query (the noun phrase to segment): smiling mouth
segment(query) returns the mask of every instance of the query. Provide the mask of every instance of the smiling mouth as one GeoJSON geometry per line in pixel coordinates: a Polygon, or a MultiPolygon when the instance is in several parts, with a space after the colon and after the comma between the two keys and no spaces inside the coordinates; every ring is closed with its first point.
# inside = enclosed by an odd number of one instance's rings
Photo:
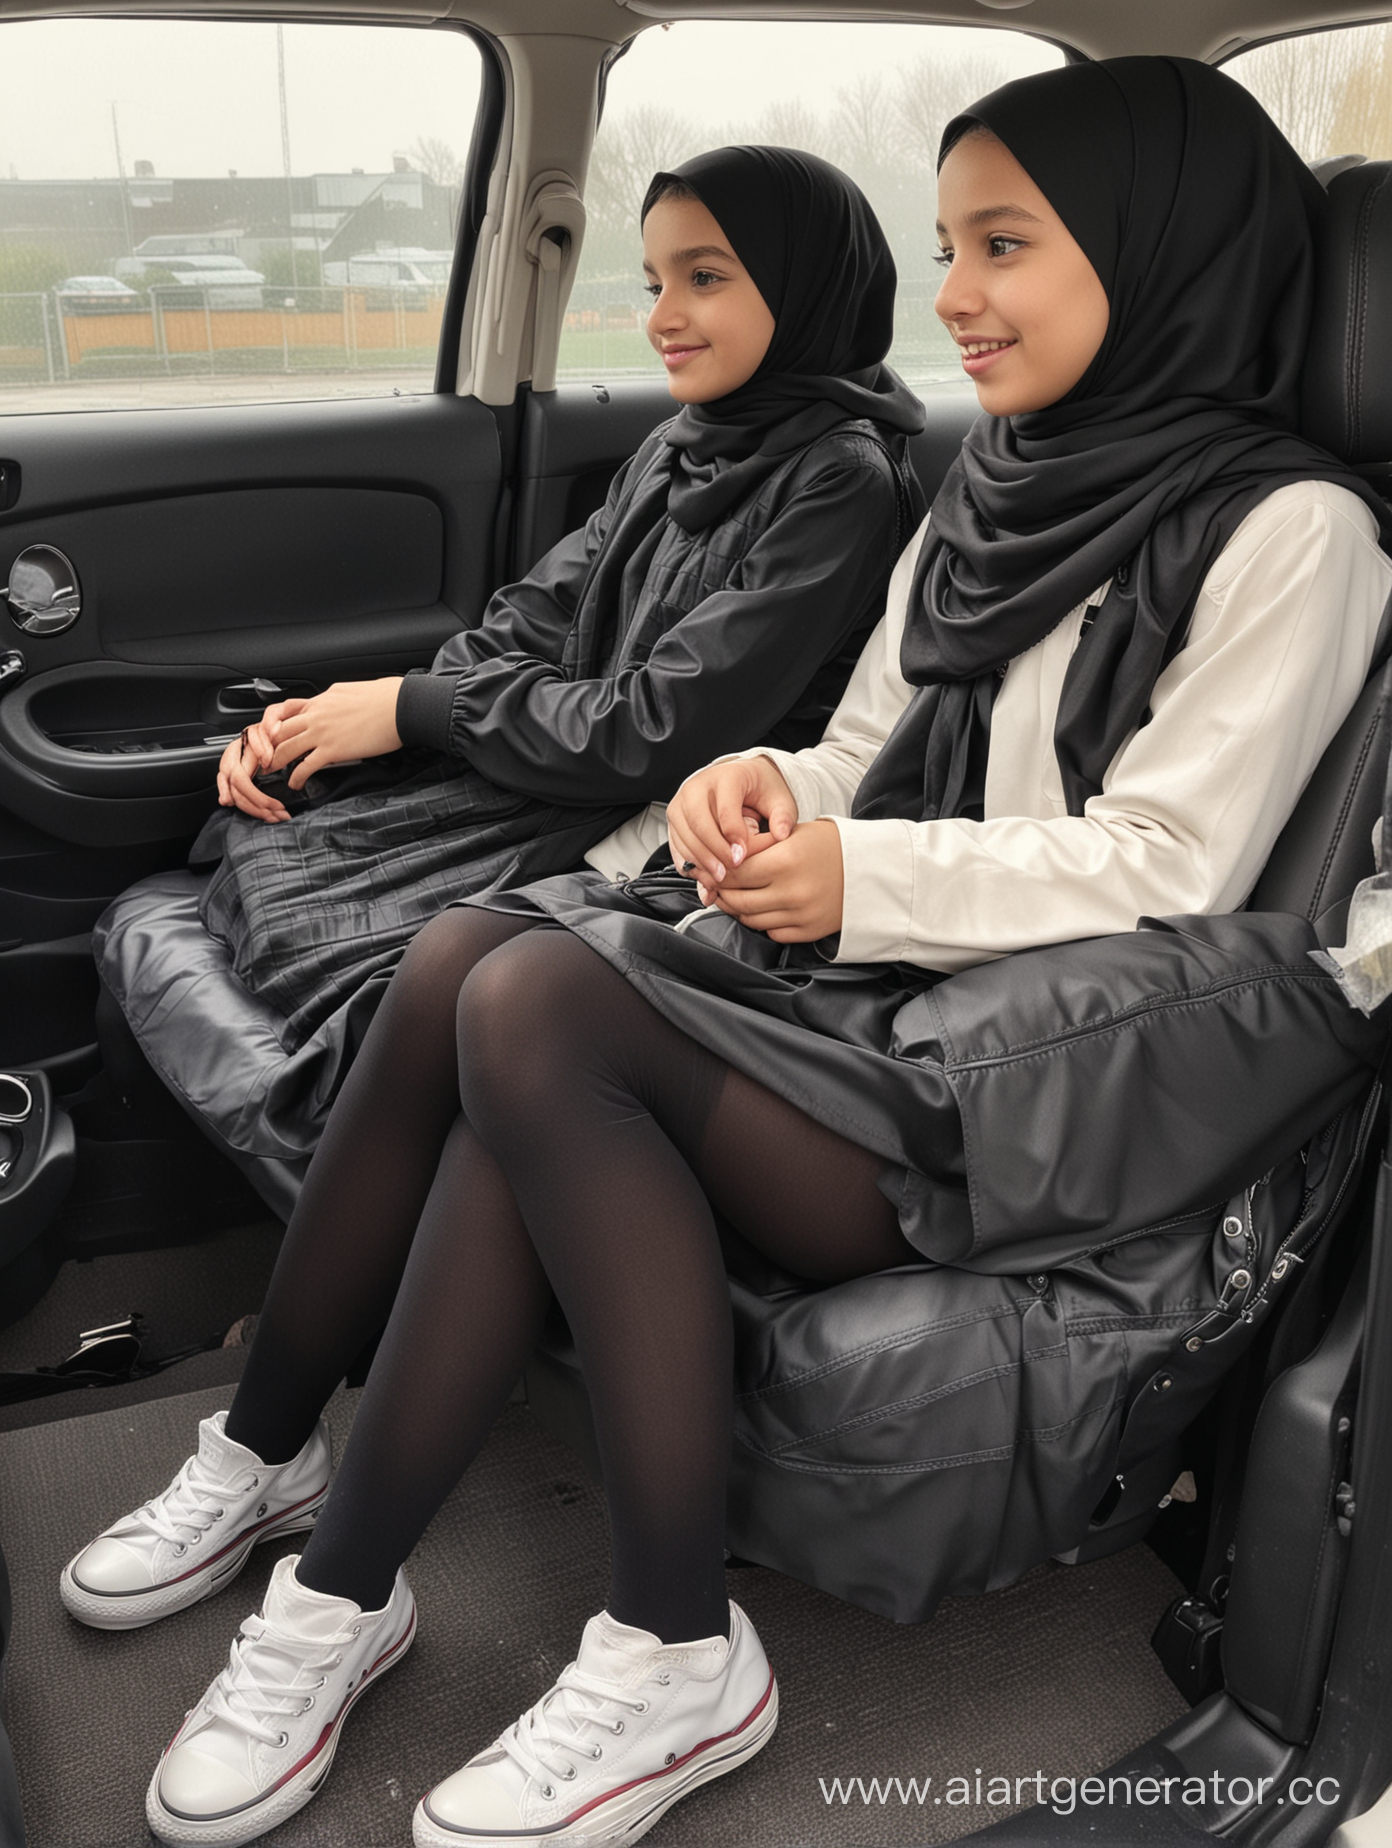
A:
{"type": "Polygon", "coordinates": [[[693,346],[689,347],[671,347],[661,350],[661,354],[664,364],[671,366],[680,364],[693,357],[707,350],[704,346],[693,346]]]}
{"type": "Polygon", "coordinates": [[[1016,344],[1016,340],[975,340],[959,342],[962,366],[965,372],[974,380],[984,378],[1016,344]]]}

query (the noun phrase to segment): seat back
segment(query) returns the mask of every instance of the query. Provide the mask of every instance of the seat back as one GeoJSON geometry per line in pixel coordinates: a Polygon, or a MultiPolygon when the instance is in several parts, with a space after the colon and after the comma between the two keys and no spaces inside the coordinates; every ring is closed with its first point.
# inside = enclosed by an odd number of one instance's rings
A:
{"type": "MultiPolygon", "coordinates": [[[[1362,470],[1384,490],[1392,480],[1392,161],[1326,164],[1328,211],[1322,231],[1312,337],[1302,385],[1302,422],[1305,434],[1362,470]]],[[[1248,903],[1253,909],[1291,911],[1309,918],[1324,944],[1341,942],[1354,885],[1373,872],[1372,830],[1382,808],[1392,728],[1392,624],[1385,619],[1378,661],[1358,702],[1329,747],[1279,839],[1248,903]]]]}
{"type": "Polygon", "coordinates": [[[1374,871],[1373,830],[1382,808],[1389,753],[1392,749],[1392,661],[1373,671],[1355,706],[1327,750],[1279,838],[1248,903],[1252,910],[1292,912],[1307,917],[1324,947],[1343,942],[1349,904],[1355,885],[1374,871]]]}

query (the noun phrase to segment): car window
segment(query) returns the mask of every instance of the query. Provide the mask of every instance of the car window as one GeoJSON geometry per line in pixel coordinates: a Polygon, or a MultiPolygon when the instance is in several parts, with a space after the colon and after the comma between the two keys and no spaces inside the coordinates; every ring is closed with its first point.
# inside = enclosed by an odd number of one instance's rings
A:
{"type": "Polygon", "coordinates": [[[3,26],[6,103],[0,114],[0,413],[418,392],[431,389],[480,79],[480,52],[468,34],[448,29],[247,22],[60,19],[3,26]]]}
{"type": "Polygon", "coordinates": [[[963,385],[959,355],[931,309],[942,275],[933,262],[937,149],[941,130],[956,111],[1008,79],[1062,63],[1059,49],[1015,31],[895,25],[684,21],[642,32],[609,72],[604,110],[586,183],[587,228],[565,319],[558,360],[558,378],[601,379],[662,370],[643,330],[649,303],[643,291],[638,211],[653,172],[707,149],[736,142],[761,142],[807,149],[837,163],[862,186],[880,218],[895,255],[899,278],[892,363],[916,389],[963,385]]]}
{"type": "Polygon", "coordinates": [[[1222,68],[1253,92],[1307,161],[1354,152],[1376,159],[1392,158],[1392,25],[1379,24],[1304,34],[1237,54],[1222,68]]]}

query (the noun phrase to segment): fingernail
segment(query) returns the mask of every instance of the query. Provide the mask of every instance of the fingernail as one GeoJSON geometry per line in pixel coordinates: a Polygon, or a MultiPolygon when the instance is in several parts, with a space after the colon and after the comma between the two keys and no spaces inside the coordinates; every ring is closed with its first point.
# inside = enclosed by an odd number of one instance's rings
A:
{"type": "Polygon", "coordinates": [[[727,871],[725,867],[722,863],[717,861],[714,868],[717,880],[722,881],[727,875],[727,871]]]}
{"type": "Polygon", "coordinates": [[[745,855],[745,849],[741,844],[735,843],[732,848],[731,853],[731,858],[734,865],[738,867],[745,855]]]}

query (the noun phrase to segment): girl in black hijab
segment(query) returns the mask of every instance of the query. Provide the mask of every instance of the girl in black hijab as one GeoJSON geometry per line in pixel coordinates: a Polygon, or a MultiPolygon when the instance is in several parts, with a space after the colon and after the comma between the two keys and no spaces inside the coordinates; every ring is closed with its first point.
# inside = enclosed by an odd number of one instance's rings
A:
{"type": "Polygon", "coordinates": [[[313,1152],[342,1075],[411,936],[455,898],[493,884],[594,863],[634,871],[664,839],[659,804],[694,767],[752,737],[794,748],[819,736],[876,618],[892,559],[923,510],[904,452],[923,410],[883,360],[891,339],[895,269],[881,230],[861,191],[831,164],[792,150],[734,146],[654,177],[642,209],[654,305],[648,335],[664,354],[677,412],[617,475],[604,507],[441,648],[430,673],[342,683],[314,698],[278,703],[223,755],[219,810],[193,850],[199,919],[226,950],[225,974],[193,991],[183,981],[191,947],[187,874],[143,882],[116,902],[97,933],[104,975],[155,1066],[235,1150],[296,1161],[313,1152]],[[364,769],[317,774],[365,758],[364,769]]]}

